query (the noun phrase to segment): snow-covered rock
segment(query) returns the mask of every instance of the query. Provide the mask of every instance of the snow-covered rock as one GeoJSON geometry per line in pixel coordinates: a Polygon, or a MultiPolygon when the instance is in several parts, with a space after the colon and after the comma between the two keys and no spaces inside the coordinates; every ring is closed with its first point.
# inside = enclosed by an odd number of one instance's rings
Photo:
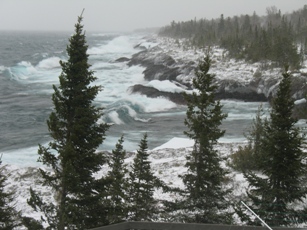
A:
{"type": "MultiPolygon", "coordinates": [[[[255,63],[251,64],[241,60],[238,61],[227,57],[227,51],[218,47],[212,47],[212,65],[210,71],[216,75],[216,84],[218,85],[217,96],[218,99],[236,99],[246,101],[267,101],[275,95],[277,89],[282,76],[282,71],[279,67],[267,70],[263,70],[263,63],[255,63]]],[[[184,44],[184,40],[177,40],[169,38],[155,37],[157,45],[142,51],[132,56],[131,60],[129,61],[128,65],[141,65],[145,67],[144,78],[149,81],[154,80],[169,80],[173,82],[177,82],[185,86],[186,88],[191,89],[191,82],[194,76],[194,71],[199,59],[204,56],[204,51],[188,49],[184,44]]],[[[297,100],[303,98],[307,92],[306,75],[306,65],[297,74],[293,74],[292,82],[293,88],[293,98],[297,100]]]]}

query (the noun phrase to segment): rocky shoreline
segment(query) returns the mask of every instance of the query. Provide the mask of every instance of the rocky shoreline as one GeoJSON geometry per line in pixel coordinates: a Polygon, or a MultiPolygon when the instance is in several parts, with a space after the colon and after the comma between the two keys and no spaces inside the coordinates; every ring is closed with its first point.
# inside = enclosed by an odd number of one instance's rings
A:
{"type": "MultiPolygon", "coordinates": [[[[264,63],[258,63],[250,64],[243,61],[238,61],[227,57],[227,52],[219,47],[212,47],[212,65],[210,71],[216,75],[216,83],[218,87],[216,94],[216,99],[231,99],[249,102],[268,102],[275,94],[280,80],[282,76],[282,70],[278,68],[263,69],[264,63]]],[[[191,80],[194,75],[194,71],[199,59],[205,53],[201,50],[191,50],[184,47],[184,41],[177,42],[173,39],[154,36],[147,39],[158,45],[147,48],[140,43],[137,47],[141,50],[130,58],[123,57],[115,61],[127,62],[127,66],[140,65],[146,68],[143,72],[145,80],[149,81],[156,80],[163,81],[168,80],[183,87],[184,90],[191,89],[191,80]]],[[[129,89],[131,93],[139,93],[151,97],[165,97],[178,104],[184,104],[185,102],[182,93],[165,92],[148,86],[136,85],[129,89]]],[[[298,100],[303,99],[307,92],[306,76],[307,68],[292,73],[292,83],[293,99],[298,100]]]]}

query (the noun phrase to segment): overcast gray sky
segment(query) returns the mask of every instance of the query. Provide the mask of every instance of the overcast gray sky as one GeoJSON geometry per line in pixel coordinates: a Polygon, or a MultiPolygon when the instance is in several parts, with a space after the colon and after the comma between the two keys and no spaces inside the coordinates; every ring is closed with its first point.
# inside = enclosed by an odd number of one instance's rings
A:
{"type": "Polygon", "coordinates": [[[0,0],[0,30],[63,30],[72,31],[78,15],[79,15],[84,7],[84,23],[86,31],[129,31],[139,28],[167,26],[171,21],[184,21],[196,18],[208,18],[206,19],[218,18],[222,13],[225,17],[244,14],[252,14],[255,10],[258,15],[266,15],[266,7],[275,6],[283,13],[291,12],[300,8],[307,4],[307,0],[0,0]]]}

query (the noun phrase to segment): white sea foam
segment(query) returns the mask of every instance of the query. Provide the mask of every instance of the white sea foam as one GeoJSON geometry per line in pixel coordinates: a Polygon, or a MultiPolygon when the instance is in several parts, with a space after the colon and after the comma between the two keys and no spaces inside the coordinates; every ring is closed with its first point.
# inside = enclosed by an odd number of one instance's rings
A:
{"type": "Polygon", "coordinates": [[[245,114],[237,113],[240,111],[230,111],[227,113],[228,117],[227,115],[227,120],[252,120],[255,116],[255,114],[253,113],[245,114]]]}
{"type": "MultiPolygon", "coordinates": [[[[122,68],[111,68],[99,70],[95,71],[95,76],[99,79],[94,83],[103,86],[103,91],[99,93],[97,97],[97,101],[101,101],[114,102],[115,98],[120,99],[125,99],[129,96],[127,92],[127,89],[134,84],[140,83],[144,82],[142,71],[145,69],[143,67],[135,66],[129,68],[123,65],[122,68]]],[[[106,65],[107,64],[101,64],[106,65]]],[[[115,64],[110,64],[113,65],[115,64]]]]}
{"type": "Polygon", "coordinates": [[[130,54],[134,52],[136,52],[135,51],[131,42],[130,37],[126,36],[119,36],[107,43],[109,44],[93,47],[88,49],[87,53],[90,55],[104,55],[108,53],[116,54],[117,53],[123,54],[127,53],[130,54]]]}
{"type": "Polygon", "coordinates": [[[177,104],[174,103],[165,98],[161,97],[157,98],[149,98],[143,95],[135,94],[130,96],[130,101],[142,108],[142,111],[146,113],[160,112],[167,111],[171,109],[173,109],[177,107],[177,104]]]}
{"type": "Polygon", "coordinates": [[[98,71],[115,70],[115,69],[119,70],[124,67],[123,66],[122,63],[117,63],[101,62],[95,62],[91,67],[92,70],[96,72],[98,71]]]}
{"type": "Polygon", "coordinates": [[[16,65],[29,68],[33,68],[32,64],[30,62],[26,61],[22,61],[20,62],[16,65]]]}
{"type": "Polygon", "coordinates": [[[12,72],[12,77],[16,79],[17,80],[25,80],[29,78],[31,76],[36,74],[37,72],[37,71],[33,65],[30,62],[26,61],[22,61],[18,63],[17,66],[10,68],[11,74],[12,72]]]}
{"type": "Polygon", "coordinates": [[[110,111],[112,112],[108,113],[108,116],[112,122],[118,125],[123,124],[123,123],[119,117],[118,113],[115,111],[110,111]]]}
{"type": "Polygon", "coordinates": [[[52,57],[45,59],[41,61],[37,64],[36,68],[41,69],[48,69],[59,68],[61,67],[59,63],[61,59],[58,57],[52,57]]]}
{"type": "Polygon", "coordinates": [[[152,118],[146,119],[144,119],[136,117],[135,118],[134,117],[135,121],[139,121],[145,123],[149,122],[151,119],[152,118]]]}
{"type": "Polygon", "coordinates": [[[0,65],[0,73],[1,73],[7,69],[7,67],[0,65]]]}
{"type": "Polygon", "coordinates": [[[161,81],[157,80],[153,80],[149,82],[148,81],[147,85],[155,88],[159,90],[160,91],[176,93],[184,92],[185,91],[182,87],[178,87],[177,85],[172,82],[168,80],[161,81]]]}
{"type": "Polygon", "coordinates": [[[128,112],[131,117],[136,117],[137,115],[136,111],[134,110],[130,107],[126,105],[123,107],[127,108],[128,112]]]}
{"type": "Polygon", "coordinates": [[[42,164],[38,162],[37,163],[38,156],[37,151],[38,153],[38,146],[33,146],[31,147],[2,152],[2,157],[1,159],[3,164],[6,164],[20,166],[26,167],[31,166],[39,166],[42,164]]]}
{"type": "Polygon", "coordinates": [[[62,69],[58,68],[54,68],[60,66],[55,63],[60,59],[54,58],[49,58],[41,61],[37,66],[33,66],[30,62],[24,61],[19,62],[16,66],[12,67],[10,67],[8,71],[9,71],[11,78],[18,81],[22,83],[35,83],[52,84],[56,84],[58,81],[58,77],[62,69]]]}

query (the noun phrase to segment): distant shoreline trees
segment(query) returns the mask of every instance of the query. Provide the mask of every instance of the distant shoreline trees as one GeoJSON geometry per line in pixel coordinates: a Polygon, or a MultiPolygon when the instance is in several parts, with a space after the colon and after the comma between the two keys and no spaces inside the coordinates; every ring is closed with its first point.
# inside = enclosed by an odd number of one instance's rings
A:
{"type": "Polygon", "coordinates": [[[293,70],[299,67],[307,50],[307,4],[303,8],[290,14],[283,15],[274,7],[267,8],[267,16],[260,17],[255,13],[252,15],[244,15],[224,18],[223,14],[217,19],[208,20],[206,19],[192,20],[184,22],[177,22],[173,21],[171,25],[163,27],[158,34],[161,36],[166,36],[176,38],[183,38],[187,39],[188,46],[195,47],[199,49],[209,46],[217,45],[226,49],[231,57],[238,59],[244,59],[251,62],[263,62],[265,66],[273,65],[274,66],[283,67],[287,62],[293,70]]]}

